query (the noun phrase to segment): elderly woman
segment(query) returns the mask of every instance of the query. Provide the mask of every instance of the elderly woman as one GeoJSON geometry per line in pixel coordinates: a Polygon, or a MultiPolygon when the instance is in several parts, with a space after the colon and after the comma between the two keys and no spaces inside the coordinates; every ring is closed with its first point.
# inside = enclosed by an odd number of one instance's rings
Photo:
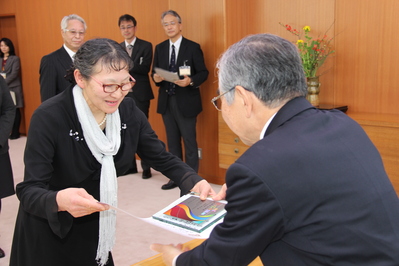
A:
{"type": "Polygon", "coordinates": [[[116,177],[127,171],[136,153],[154,168],[176,182],[184,195],[191,190],[200,192],[203,199],[208,195],[215,195],[210,185],[179,159],[165,150],[165,145],[157,137],[144,114],[138,109],[131,98],[125,97],[134,85],[134,78],[128,74],[132,62],[124,49],[117,43],[108,39],[94,39],[85,42],[75,55],[73,76],[76,84],[58,95],[44,102],[35,112],[32,117],[25,152],[25,174],[24,181],[17,185],[16,189],[20,204],[13,241],[10,265],[39,266],[84,265],[114,265],[110,251],[113,247],[115,227],[115,212],[108,205],[117,205],[117,190],[116,177]]]}

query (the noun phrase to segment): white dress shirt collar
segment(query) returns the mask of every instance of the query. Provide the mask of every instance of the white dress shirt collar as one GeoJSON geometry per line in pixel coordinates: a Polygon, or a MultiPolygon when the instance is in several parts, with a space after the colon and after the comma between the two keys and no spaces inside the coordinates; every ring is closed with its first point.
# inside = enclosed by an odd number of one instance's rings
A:
{"type": "Polygon", "coordinates": [[[129,44],[130,45],[134,46],[135,42],[137,38],[135,36],[133,40],[131,43],[128,43],[125,39],[125,45],[127,48],[129,44]]]}
{"type": "Polygon", "coordinates": [[[271,122],[274,118],[277,113],[276,111],[276,113],[272,115],[266,123],[262,130],[260,134],[260,140],[263,139],[266,131],[271,122]]]}
{"type": "Polygon", "coordinates": [[[70,49],[64,44],[63,45],[64,49],[66,50],[70,57],[71,57],[72,61],[74,61],[74,57],[73,56],[77,53],[74,52],[70,49]]]}

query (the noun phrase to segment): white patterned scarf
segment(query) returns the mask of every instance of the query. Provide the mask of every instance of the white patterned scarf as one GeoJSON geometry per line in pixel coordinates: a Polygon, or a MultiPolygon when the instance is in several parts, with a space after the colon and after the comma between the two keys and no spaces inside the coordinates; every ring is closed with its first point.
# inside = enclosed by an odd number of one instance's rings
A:
{"type": "MultiPolygon", "coordinates": [[[[113,157],[118,151],[120,146],[121,140],[120,132],[121,128],[120,118],[118,110],[111,114],[106,114],[106,134],[104,134],[95,119],[83,95],[82,90],[77,84],[73,89],[73,95],[78,117],[83,130],[83,135],[88,146],[93,155],[101,165],[100,188],[100,201],[116,207],[117,205],[117,185],[116,172],[114,164],[113,157]]],[[[116,220],[116,210],[108,210],[100,212],[99,229],[99,239],[96,259],[99,265],[105,265],[108,260],[108,256],[113,247],[115,242],[116,220]]]]}

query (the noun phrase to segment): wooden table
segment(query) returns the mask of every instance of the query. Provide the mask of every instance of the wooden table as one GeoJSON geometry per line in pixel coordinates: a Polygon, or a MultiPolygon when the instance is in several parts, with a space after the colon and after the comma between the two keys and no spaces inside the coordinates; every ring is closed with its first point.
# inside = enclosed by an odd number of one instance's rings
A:
{"type": "MultiPolygon", "coordinates": [[[[158,254],[151,257],[137,263],[130,265],[133,266],[165,266],[161,254],[158,254]]],[[[184,244],[184,247],[187,247],[191,249],[197,246],[202,243],[205,239],[194,239],[184,244]]],[[[263,265],[259,257],[257,257],[253,262],[248,265],[250,266],[263,266],[263,265]]]]}

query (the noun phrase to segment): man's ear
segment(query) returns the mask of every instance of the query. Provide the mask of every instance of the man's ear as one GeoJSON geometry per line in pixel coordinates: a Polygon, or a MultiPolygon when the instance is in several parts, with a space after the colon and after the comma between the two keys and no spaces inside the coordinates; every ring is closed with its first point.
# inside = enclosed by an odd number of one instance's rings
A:
{"type": "MultiPolygon", "coordinates": [[[[238,96],[241,98],[240,100],[245,110],[245,115],[246,117],[250,117],[253,109],[253,100],[252,96],[253,96],[252,92],[249,91],[238,85],[235,90],[236,90],[236,96],[238,96]]],[[[238,100],[237,98],[236,100],[238,100]]]]}
{"type": "Polygon", "coordinates": [[[85,80],[82,75],[78,69],[75,69],[74,72],[74,77],[77,84],[77,85],[83,89],[85,86],[85,80]]]}

